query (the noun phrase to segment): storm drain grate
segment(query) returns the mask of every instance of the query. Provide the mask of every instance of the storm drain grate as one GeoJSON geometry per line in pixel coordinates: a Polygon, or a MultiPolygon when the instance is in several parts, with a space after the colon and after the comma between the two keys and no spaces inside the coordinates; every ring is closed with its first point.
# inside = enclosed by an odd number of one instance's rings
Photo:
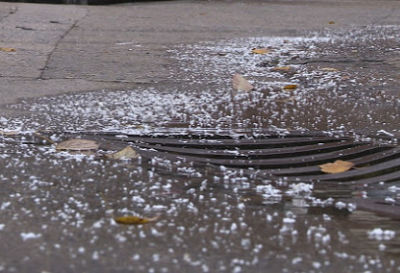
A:
{"type": "MultiPolygon", "coordinates": [[[[358,137],[335,135],[324,133],[313,133],[295,132],[282,134],[266,131],[248,132],[244,131],[239,133],[212,131],[203,130],[202,132],[193,131],[189,132],[159,132],[146,135],[122,135],[118,133],[98,133],[94,132],[68,133],[61,133],[65,136],[98,139],[103,150],[113,150],[121,148],[127,143],[136,148],[143,158],[149,160],[156,158],[166,159],[173,163],[186,162],[199,166],[223,166],[227,168],[240,169],[241,173],[263,177],[274,177],[283,178],[288,182],[326,182],[325,185],[333,184],[354,185],[362,186],[380,182],[391,182],[400,181],[400,147],[396,141],[383,141],[371,138],[364,140],[358,137]],[[343,160],[354,163],[353,168],[345,172],[333,174],[328,174],[321,171],[320,165],[336,161],[343,160]]],[[[44,138],[35,139],[36,134],[31,135],[15,137],[14,142],[39,144],[44,138]]]]}
{"type": "MultiPolygon", "coordinates": [[[[336,200],[351,200],[359,209],[373,212],[396,219],[400,219],[400,203],[387,198],[379,192],[389,193],[380,184],[372,188],[371,194],[372,198],[360,198],[359,190],[365,191],[367,185],[382,182],[393,182],[396,186],[400,181],[400,147],[395,139],[361,138],[357,136],[334,135],[325,133],[312,133],[296,132],[281,134],[276,132],[262,131],[240,132],[204,130],[200,131],[166,131],[164,132],[153,132],[147,135],[124,135],[117,132],[46,133],[22,134],[0,135],[0,140],[10,143],[39,144],[51,143],[50,136],[54,134],[59,137],[66,138],[81,138],[97,140],[102,151],[116,151],[130,145],[141,154],[144,165],[150,162],[152,167],[168,175],[187,175],[180,169],[190,170],[191,166],[205,167],[205,174],[215,176],[229,174],[234,174],[238,176],[246,176],[257,183],[265,179],[269,182],[277,182],[277,186],[286,186],[292,183],[315,183],[313,189],[313,195],[319,198],[336,198],[336,200]],[[332,162],[336,160],[350,161],[355,164],[353,168],[345,172],[334,174],[322,173],[319,165],[332,162]]],[[[193,172],[188,172],[188,176],[195,180],[189,187],[201,185],[203,177],[192,177],[193,172]]],[[[103,158],[104,154],[99,153],[98,157],[103,158]]]]}
{"type": "Polygon", "coordinates": [[[248,137],[239,137],[235,138],[217,134],[205,136],[197,134],[185,135],[132,136],[127,136],[123,140],[134,144],[144,158],[150,159],[156,157],[167,159],[173,161],[184,161],[202,165],[218,165],[230,168],[240,168],[246,170],[257,170],[258,174],[267,176],[284,177],[289,181],[330,182],[362,185],[379,182],[387,182],[400,179],[400,147],[393,144],[385,144],[374,141],[362,141],[346,136],[333,136],[321,134],[298,134],[294,133],[282,135],[271,133],[248,137]],[[319,165],[335,161],[336,160],[346,160],[354,163],[354,168],[346,172],[334,174],[328,174],[321,172],[319,165]]]}

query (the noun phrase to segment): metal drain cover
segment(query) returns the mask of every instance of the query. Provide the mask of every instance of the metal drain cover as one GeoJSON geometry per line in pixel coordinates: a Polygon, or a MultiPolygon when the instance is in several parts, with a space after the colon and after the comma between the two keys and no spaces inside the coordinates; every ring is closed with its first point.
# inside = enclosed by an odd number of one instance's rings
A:
{"type": "MultiPolygon", "coordinates": [[[[384,182],[393,182],[394,186],[400,184],[400,147],[395,139],[362,138],[356,135],[337,135],[329,133],[318,133],[292,132],[282,134],[278,132],[264,131],[243,131],[187,130],[183,131],[170,129],[165,131],[152,132],[148,134],[140,134],[122,135],[118,132],[98,132],[58,133],[61,137],[78,137],[96,140],[100,143],[100,150],[119,150],[129,145],[142,155],[142,163],[153,162],[152,167],[168,175],[186,175],[179,172],[180,166],[189,166],[205,168],[204,174],[213,176],[224,175],[226,170],[238,176],[247,176],[256,182],[268,180],[281,186],[293,183],[313,183],[313,197],[345,199],[356,204],[357,208],[400,219],[400,204],[394,200],[388,200],[379,191],[387,193],[387,188],[380,185],[384,182]],[[343,160],[353,162],[355,167],[345,172],[334,174],[323,173],[319,165],[336,161],[343,160]],[[373,196],[365,199],[353,194],[368,190],[373,196]],[[378,194],[373,195],[376,190],[378,194]]],[[[18,135],[6,141],[21,143],[41,144],[45,138],[34,135],[18,135]]],[[[203,178],[199,179],[193,183],[201,183],[203,178]]]]}
{"type": "MultiPolygon", "coordinates": [[[[383,143],[371,140],[365,141],[349,136],[337,136],[319,133],[291,133],[282,135],[272,132],[265,132],[257,135],[245,135],[237,137],[232,137],[226,134],[197,134],[193,133],[184,135],[159,134],[155,136],[128,136],[122,141],[130,142],[136,146],[142,157],[149,159],[156,157],[167,159],[173,161],[182,160],[202,165],[220,165],[231,168],[241,168],[247,170],[257,170],[258,174],[280,177],[286,177],[288,181],[321,182],[327,182],[344,183],[348,185],[363,185],[380,182],[387,182],[400,179],[400,147],[394,144],[383,143]],[[335,174],[328,174],[321,172],[319,165],[341,159],[353,162],[354,168],[346,172],[335,174]]],[[[114,138],[112,135],[105,138],[114,138]]]]}

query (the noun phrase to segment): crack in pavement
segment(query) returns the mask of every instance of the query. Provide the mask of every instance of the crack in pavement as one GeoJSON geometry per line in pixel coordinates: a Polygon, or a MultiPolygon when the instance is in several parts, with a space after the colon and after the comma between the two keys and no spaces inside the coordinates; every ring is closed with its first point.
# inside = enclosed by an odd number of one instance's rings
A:
{"type": "Polygon", "coordinates": [[[9,9],[11,10],[4,16],[0,18],[0,22],[1,22],[5,19],[14,14],[18,11],[18,7],[17,6],[13,6],[9,9]]]}
{"type": "Polygon", "coordinates": [[[73,24],[64,32],[56,42],[53,48],[49,54],[48,54],[44,65],[43,68],[39,69],[42,71],[37,79],[42,80],[46,79],[45,77],[44,79],[44,74],[48,67],[50,61],[54,53],[57,49],[62,40],[75,28],[80,21],[81,20],[87,17],[89,13],[89,9],[85,9],[86,12],[85,13],[81,18],[75,20],[73,24]]]}

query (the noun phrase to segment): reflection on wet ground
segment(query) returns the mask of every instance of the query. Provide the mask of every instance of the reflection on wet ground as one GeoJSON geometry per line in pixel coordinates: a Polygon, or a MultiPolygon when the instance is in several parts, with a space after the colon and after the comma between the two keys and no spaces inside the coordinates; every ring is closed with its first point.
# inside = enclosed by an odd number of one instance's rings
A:
{"type": "MultiPolygon", "coordinates": [[[[8,272],[28,272],[34,267],[39,272],[65,272],[78,271],[109,272],[145,271],[150,272],[258,272],[267,270],[276,272],[399,272],[400,229],[397,220],[382,215],[378,210],[390,208],[397,213],[400,194],[400,181],[396,179],[359,189],[348,186],[305,181],[287,183],[283,180],[255,175],[257,171],[243,171],[227,167],[198,166],[180,160],[172,161],[155,157],[148,163],[143,158],[129,161],[115,161],[96,155],[73,155],[55,150],[54,145],[31,144],[25,138],[11,144],[12,136],[0,143],[0,196],[0,237],[3,243],[0,247],[0,270],[8,272]],[[113,216],[135,214],[151,217],[160,214],[158,222],[140,226],[119,226],[113,220],[113,216]]],[[[119,132],[121,136],[129,134],[146,134],[168,130],[181,133],[200,128],[227,129],[234,138],[236,130],[267,128],[276,132],[301,131],[327,131],[341,134],[353,131],[361,135],[380,135],[395,138],[398,134],[398,78],[396,71],[399,48],[398,29],[391,27],[367,27],[363,29],[331,33],[321,33],[299,37],[254,38],[180,46],[169,50],[178,65],[171,72],[178,83],[168,83],[134,90],[109,92],[105,91],[43,98],[7,106],[5,115],[0,118],[0,128],[24,132],[45,131],[55,143],[64,138],[63,131],[119,132]],[[257,88],[249,93],[231,94],[230,77],[235,72],[243,73],[257,88]],[[271,54],[255,55],[250,53],[254,47],[269,47],[271,54]],[[297,84],[298,88],[291,91],[282,90],[285,84],[297,84]],[[276,69],[284,66],[290,66],[289,70],[276,69]]],[[[397,145],[396,141],[379,140],[387,144],[397,145]]]]}
{"type": "MultiPolygon", "coordinates": [[[[331,194],[320,191],[314,196],[312,188],[304,185],[282,186],[271,181],[238,175],[231,171],[207,172],[203,169],[182,165],[175,173],[159,171],[163,160],[146,167],[142,162],[119,162],[54,152],[53,147],[26,145],[18,148],[4,144],[2,148],[2,194],[1,235],[7,238],[2,248],[2,260],[8,270],[14,268],[19,272],[29,270],[33,263],[43,270],[60,272],[90,268],[95,270],[116,272],[131,269],[172,272],[179,270],[210,271],[259,271],[267,266],[276,271],[315,271],[334,272],[338,269],[349,271],[398,271],[397,257],[400,244],[396,235],[399,231],[398,222],[353,208],[347,204],[335,201],[331,194]],[[143,226],[117,226],[112,219],[113,215],[136,214],[150,216],[160,214],[162,218],[156,223],[143,226]],[[41,263],[45,257],[46,264],[41,263]]],[[[357,193],[348,191],[349,197],[357,193]]],[[[399,183],[390,183],[391,187],[399,183]]]]}

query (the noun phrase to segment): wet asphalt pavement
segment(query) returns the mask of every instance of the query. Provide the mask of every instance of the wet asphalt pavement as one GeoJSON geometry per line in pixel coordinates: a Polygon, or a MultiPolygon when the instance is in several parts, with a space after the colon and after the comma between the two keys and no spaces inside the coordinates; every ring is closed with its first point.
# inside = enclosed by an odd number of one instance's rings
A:
{"type": "MultiPolygon", "coordinates": [[[[92,154],[74,154],[56,151],[55,145],[32,143],[11,134],[3,134],[0,146],[0,239],[0,271],[11,272],[298,272],[400,272],[399,220],[360,209],[353,205],[356,198],[391,200],[398,204],[400,197],[400,181],[371,185],[362,190],[313,190],[318,186],[303,181],[290,185],[282,185],[276,180],[264,180],[223,168],[212,171],[180,162],[168,162],[155,158],[149,164],[140,159],[121,161],[107,159],[99,155],[110,151],[97,151],[92,154]],[[132,226],[116,224],[113,218],[121,215],[160,216],[157,222],[132,226]],[[177,172],[166,171],[168,164],[178,164],[177,172]]],[[[399,26],[370,26],[300,33],[294,36],[268,36],[217,40],[169,46],[164,53],[175,65],[170,67],[168,82],[145,84],[132,89],[108,90],[26,99],[2,107],[0,126],[4,131],[17,131],[23,134],[41,131],[57,143],[65,139],[64,131],[83,135],[87,132],[130,134],[150,134],[168,130],[183,133],[189,130],[223,129],[227,131],[265,129],[277,131],[323,131],[341,133],[351,132],[364,136],[399,137],[399,87],[400,49],[399,26]],[[254,91],[232,95],[231,78],[234,73],[242,73],[255,87],[254,91]],[[263,55],[251,54],[252,48],[268,48],[270,52],[263,55]],[[297,84],[295,91],[282,89],[286,84],[297,84]]],[[[128,50],[133,44],[120,44],[128,50]]]]}

